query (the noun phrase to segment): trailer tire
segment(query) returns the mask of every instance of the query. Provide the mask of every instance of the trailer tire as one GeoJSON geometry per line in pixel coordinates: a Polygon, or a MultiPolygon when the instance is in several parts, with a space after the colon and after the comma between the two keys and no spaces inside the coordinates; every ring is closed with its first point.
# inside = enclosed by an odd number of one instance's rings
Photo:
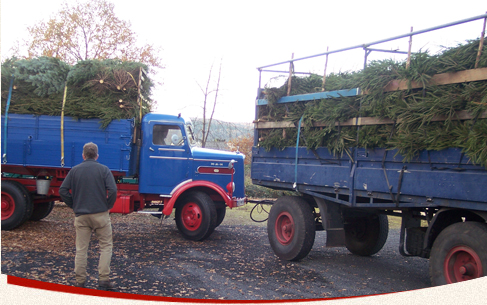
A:
{"type": "Polygon", "coordinates": [[[39,203],[34,205],[33,213],[29,219],[31,221],[38,221],[43,219],[47,217],[52,211],[54,207],[55,201],[50,201],[52,202],[45,202],[39,203]]]}
{"type": "Polygon", "coordinates": [[[270,212],[267,226],[268,236],[271,247],[276,255],[282,260],[297,261],[307,256],[311,250],[313,246],[315,238],[315,222],[311,207],[303,198],[287,196],[285,197],[280,197],[273,205],[270,212]]]}
{"type": "Polygon", "coordinates": [[[200,241],[209,237],[213,232],[216,227],[217,217],[216,206],[209,196],[203,192],[191,192],[181,198],[176,207],[176,224],[179,230],[183,235],[186,238],[190,240],[200,241]]]}
{"type": "Polygon", "coordinates": [[[436,286],[464,281],[480,277],[487,275],[487,225],[484,223],[471,221],[452,224],[442,231],[438,236],[433,245],[430,256],[430,273],[432,285],[436,286]]]}
{"type": "Polygon", "coordinates": [[[361,217],[345,218],[345,223],[344,227],[345,233],[345,241],[346,247],[352,254],[363,256],[370,256],[375,254],[382,249],[387,239],[389,230],[387,215],[374,214],[369,216],[361,217]]]}
{"type": "Polygon", "coordinates": [[[2,181],[1,190],[2,211],[1,226],[2,230],[12,230],[23,224],[32,214],[33,208],[32,199],[30,195],[23,185],[14,181],[2,181]]]}

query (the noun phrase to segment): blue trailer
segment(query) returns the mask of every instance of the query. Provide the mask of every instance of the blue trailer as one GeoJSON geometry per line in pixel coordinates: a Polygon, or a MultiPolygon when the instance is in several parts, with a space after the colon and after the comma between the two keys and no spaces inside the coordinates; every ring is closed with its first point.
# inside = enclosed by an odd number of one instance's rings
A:
{"type": "Polygon", "coordinates": [[[116,179],[118,191],[117,200],[111,212],[126,214],[134,212],[147,213],[166,218],[176,209],[176,224],[180,232],[187,238],[193,240],[205,240],[224,219],[227,207],[232,208],[243,205],[245,201],[244,186],[244,154],[214,150],[197,147],[193,134],[191,121],[178,116],[151,113],[144,116],[140,125],[132,119],[114,120],[105,128],[101,128],[100,119],[79,119],[70,117],[17,114],[2,115],[2,230],[14,229],[29,220],[33,221],[45,218],[52,211],[55,201],[60,201],[59,188],[70,169],[81,162],[83,145],[88,142],[94,142],[99,148],[99,162],[109,167],[116,179]]]}
{"type": "MultiPolygon", "coordinates": [[[[296,194],[279,197],[273,204],[269,214],[267,229],[270,245],[276,255],[283,260],[299,260],[305,258],[312,249],[316,230],[326,230],[326,246],[331,247],[344,246],[353,254],[367,256],[376,254],[385,244],[388,234],[388,215],[401,217],[401,226],[399,252],[405,256],[417,256],[430,259],[430,274],[433,286],[463,281],[487,275],[487,170],[485,166],[475,165],[458,148],[452,147],[440,150],[422,151],[409,160],[396,151],[382,148],[369,148],[353,147],[345,154],[331,154],[326,146],[313,149],[302,146],[299,133],[303,126],[287,121],[271,121],[267,118],[261,119],[259,113],[268,102],[259,85],[256,112],[254,146],[252,151],[251,176],[253,184],[296,194]],[[296,130],[295,146],[266,149],[260,145],[261,131],[267,129],[296,130]]],[[[321,92],[281,97],[276,104],[303,103],[334,97],[360,96],[363,92],[358,88],[331,92],[321,92]]],[[[431,78],[444,84],[487,80],[487,68],[480,68],[431,78]]],[[[357,117],[341,123],[335,127],[352,126],[356,129],[366,125],[395,124],[392,120],[381,118],[365,118],[357,117]]],[[[287,61],[258,68],[260,72],[286,72],[267,69],[284,63],[292,65],[297,61],[335,53],[331,52],[287,61]]],[[[369,43],[348,49],[364,48],[367,55],[371,50],[369,43]]],[[[458,120],[474,119],[464,113],[458,113],[458,120]]],[[[476,120],[487,119],[487,111],[477,116],[476,120]]],[[[417,33],[410,33],[380,42],[411,36],[417,33]]],[[[487,18],[483,15],[457,23],[487,18]]]]}

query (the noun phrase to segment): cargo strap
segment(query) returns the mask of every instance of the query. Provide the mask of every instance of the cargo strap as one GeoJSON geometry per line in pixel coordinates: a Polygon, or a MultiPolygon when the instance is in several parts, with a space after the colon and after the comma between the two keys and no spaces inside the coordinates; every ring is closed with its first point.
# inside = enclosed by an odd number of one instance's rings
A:
{"type": "Polygon", "coordinates": [[[64,152],[64,111],[66,99],[67,91],[67,83],[65,83],[64,93],[62,106],[61,117],[61,128],[60,132],[61,138],[61,167],[64,167],[65,163],[64,152]]]}
{"type": "MultiPolygon", "coordinates": [[[[395,206],[399,206],[399,201],[402,184],[403,177],[405,170],[406,172],[407,167],[405,166],[401,169],[399,178],[398,183],[398,188],[397,193],[395,196],[393,192],[392,193],[393,186],[390,184],[385,165],[386,158],[388,150],[385,150],[384,153],[381,167],[382,167],[385,178],[387,185],[391,198],[391,200],[397,205],[395,206]]],[[[389,137],[389,139],[391,139],[395,131],[396,123],[397,122],[394,122],[389,137]]]]}
{"type": "Polygon", "coordinates": [[[7,162],[7,135],[8,117],[8,113],[11,100],[13,85],[14,80],[14,76],[12,73],[12,75],[9,88],[8,100],[7,101],[5,113],[3,139],[4,153],[2,157],[2,161],[5,165],[7,162]]]}
{"type": "Polygon", "coordinates": [[[297,185],[297,180],[298,162],[298,149],[299,145],[300,133],[303,116],[299,119],[297,138],[296,142],[296,146],[295,163],[295,181],[293,185],[293,188],[296,189],[297,185]]]}

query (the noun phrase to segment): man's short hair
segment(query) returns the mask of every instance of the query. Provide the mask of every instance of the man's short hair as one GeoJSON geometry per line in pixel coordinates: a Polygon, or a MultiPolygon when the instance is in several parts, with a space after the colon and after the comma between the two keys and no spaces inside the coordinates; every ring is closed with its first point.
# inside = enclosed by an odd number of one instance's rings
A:
{"type": "Polygon", "coordinates": [[[98,155],[98,147],[95,143],[91,142],[87,143],[86,143],[83,148],[83,155],[88,159],[96,159],[96,158],[98,155]]]}

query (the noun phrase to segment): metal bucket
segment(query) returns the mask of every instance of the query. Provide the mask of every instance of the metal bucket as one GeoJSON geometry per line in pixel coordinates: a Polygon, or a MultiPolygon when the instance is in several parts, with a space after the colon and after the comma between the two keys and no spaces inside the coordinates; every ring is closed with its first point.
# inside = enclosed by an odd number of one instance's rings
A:
{"type": "Polygon", "coordinates": [[[36,180],[37,194],[42,195],[47,195],[49,191],[50,185],[51,180],[39,179],[36,180]]]}

